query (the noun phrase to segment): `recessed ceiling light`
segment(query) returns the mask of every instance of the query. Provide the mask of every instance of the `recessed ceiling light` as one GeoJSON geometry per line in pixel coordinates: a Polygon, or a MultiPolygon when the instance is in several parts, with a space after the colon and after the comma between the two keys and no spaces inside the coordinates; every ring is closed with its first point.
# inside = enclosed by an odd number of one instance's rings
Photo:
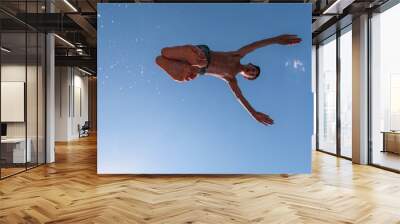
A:
{"type": "Polygon", "coordinates": [[[78,12],[78,10],[67,0],[63,0],[65,4],[67,4],[74,12],[78,12]]]}
{"type": "Polygon", "coordinates": [[[12,51],[4,47],[1,47],[1,51],[3,51],[7,53],[10,53],[12,51]]]}
{"type": "Polygon", "coordinates": [[[56,34],[53,35],[62,41],[66,44],[73,48],[75,48],[75,44],[74,46],[73,44],[62,37],[56,34]]]}
{"type": "Polygon", "coordinates": [[[79,70],[85,74],[88,74],[86,75],[92,76],[93,74],[85,70],[78,67],[78,71],[79,70]]]}

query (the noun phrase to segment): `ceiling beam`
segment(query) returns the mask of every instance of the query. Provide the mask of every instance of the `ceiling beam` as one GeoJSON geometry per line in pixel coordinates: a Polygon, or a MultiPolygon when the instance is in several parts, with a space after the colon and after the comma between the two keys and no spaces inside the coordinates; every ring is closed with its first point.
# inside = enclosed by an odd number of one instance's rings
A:
{"type": "Polygon", "coordinates": [[[91,38],[87,38],[87,40],[91,46],[95,46],[97,41],[97,32],[96,28],[92,26],[93,25],[89,23],[87,19],[80,14],[78,12],[77,14],[74,13],[66,15],[78,25],[82,28],[82,30],[91,38]]]}
{"type": "MultiPolygon", "coordinates": [[[[54,32],[75,31],[80,31],[83,29],[75,23],[75,22],[65,15],[60,13],[18,13],[12,20],[19,19],[17,20],[22,21],[23,24],[27,24],[31,27],[42,32],[54,32]]],[[[1,21],[5,20],[5,24],[9,23],[12,25],[10,22],[7,22],[8,18],[0,20],[1,21]]],[[[11,28],[13,27],[8,27],[11,28]]]]}
{"type": "Polygon", "coordinates": [[[323,12],[323,14],[342,14],[345,8],[346,8],[354,2],[356,0],[335,0],[337,1],[333,1],[323,12]]]}
{"type": "Polygon", "coordinates": [[[92,71],[96,71],[97,63],[97,61],[95,57],[87,56],[55,56],[55,65],[58,66],[72,66],[86,67],[92,70],[92,71]]]}

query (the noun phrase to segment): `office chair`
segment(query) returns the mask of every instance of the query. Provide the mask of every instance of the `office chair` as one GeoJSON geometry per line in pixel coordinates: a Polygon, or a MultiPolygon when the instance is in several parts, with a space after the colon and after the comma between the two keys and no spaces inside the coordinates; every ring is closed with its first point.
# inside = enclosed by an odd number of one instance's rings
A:
{"type": "Polygon", "coordinates": [[[84,125],[80,127],[80,125],[78,125],[79,133],[79,138],[83,137],[87,137],[89,134],[90,124],[89,126],[89,121],[85,121],[84,125]]]}

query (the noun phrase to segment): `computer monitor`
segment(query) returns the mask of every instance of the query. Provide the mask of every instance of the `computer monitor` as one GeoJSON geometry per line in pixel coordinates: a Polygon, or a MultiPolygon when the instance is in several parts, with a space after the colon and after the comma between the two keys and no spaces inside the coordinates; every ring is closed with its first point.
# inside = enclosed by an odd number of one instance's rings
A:
{"type": "Polygon", "coordinates": [[[7,124],[3,123],[1,123],[1,134],[2,138],[3,136],[7,136],[7,124]]]}

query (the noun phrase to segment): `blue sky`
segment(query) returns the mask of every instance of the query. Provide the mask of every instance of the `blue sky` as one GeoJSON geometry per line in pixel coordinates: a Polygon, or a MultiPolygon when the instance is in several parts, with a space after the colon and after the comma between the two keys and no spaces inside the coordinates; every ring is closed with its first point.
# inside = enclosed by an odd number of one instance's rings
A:
{"type": "Polygon", "coordinates": [[[312,123],[311,62],[311,5],[307,4],[99,4],[98,27],[98,70],[99,96],[98,111],[99,115],[98,172],[103,173],[301,173],[310,172],[312,123]],[[256,110],[266,113],[274,119],[275,125],[267,127],[253,120],[236,100],[225,82],[211,76],[202,76],[188,83],[176,83],[153,62],[163,47],[188,44],[207,44],[214,51],[228,51],[237,49],[254,41],[286,33],[299,35],[303,40],[301,44],[294,46],[273,45],[257,50],[241,60],[243,64],[251,62],[261,67],[261,74],[258,79],[251,81],[239,77],[239,83],[243,93],[256,110]]]}

